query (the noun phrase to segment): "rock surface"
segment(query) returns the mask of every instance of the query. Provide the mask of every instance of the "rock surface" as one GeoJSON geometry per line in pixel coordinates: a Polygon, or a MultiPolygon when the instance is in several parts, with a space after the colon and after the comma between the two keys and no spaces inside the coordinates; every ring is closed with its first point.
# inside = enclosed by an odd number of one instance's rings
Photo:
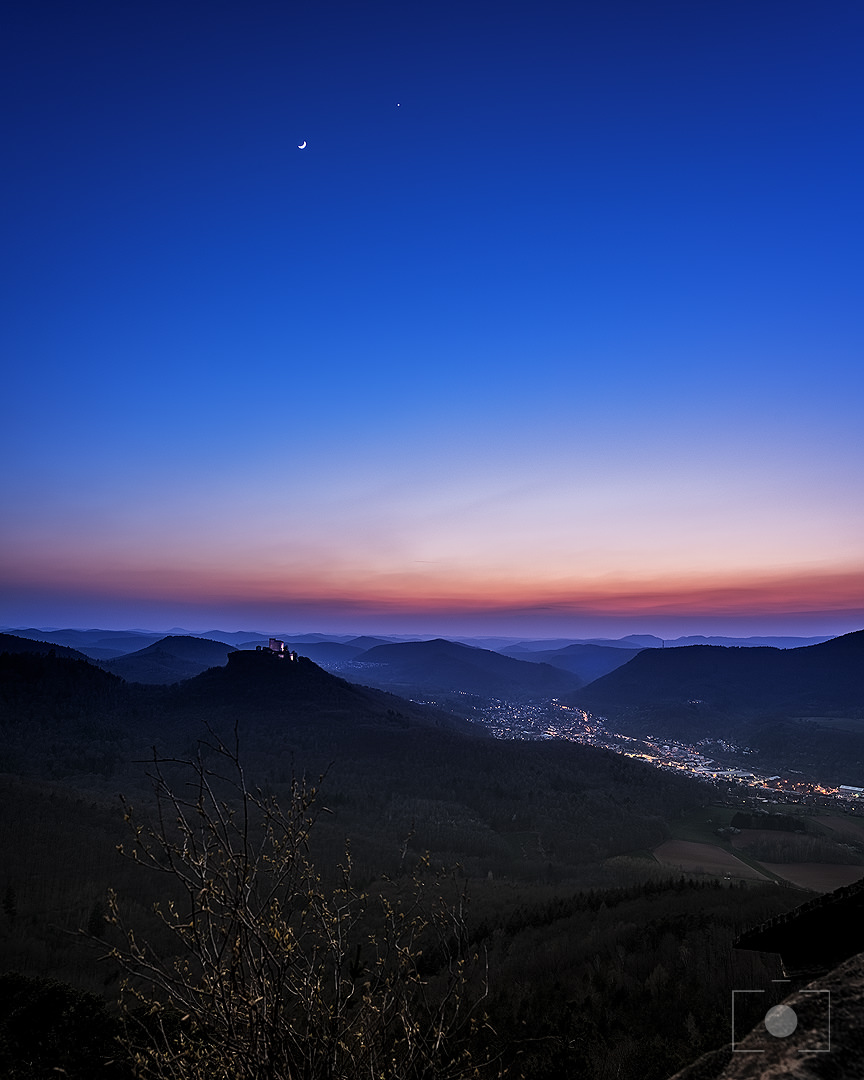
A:
{"type": "MultiPolygon", "coordinates": [[[[774,1036],[761,1021],[739,1042],[704,1056],[677,1074],[670,1080],[824,1080],[862,1080],[864,1076],[864,953],[860,953],[786,998],[782,1005],[793,1011],[797,1026],[790,1035],[774,1036]]],[[[791,1018],[789,1011],[774,1015],[782,1020],[791,1018]]],[[[770,1024],[777,1030],[782,1029],[782,1022],[770,1024]]]]}

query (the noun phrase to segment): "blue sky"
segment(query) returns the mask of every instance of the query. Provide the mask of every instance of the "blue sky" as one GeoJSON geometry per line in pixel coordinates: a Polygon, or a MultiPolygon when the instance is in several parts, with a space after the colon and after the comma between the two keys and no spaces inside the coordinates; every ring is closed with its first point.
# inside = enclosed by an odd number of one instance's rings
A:
{"type": "Polygon", "coordinates": [[[629,630],[784,629],[836,633],[862,625],[862,161],[864,8],[854,3],[372,3],[33,3],[8,4],[3,39],[2,353],[6,359],[0,552],[0,623],[23,624],[277,625],[281,628],[587,632],[598,619],[629,630]]]}

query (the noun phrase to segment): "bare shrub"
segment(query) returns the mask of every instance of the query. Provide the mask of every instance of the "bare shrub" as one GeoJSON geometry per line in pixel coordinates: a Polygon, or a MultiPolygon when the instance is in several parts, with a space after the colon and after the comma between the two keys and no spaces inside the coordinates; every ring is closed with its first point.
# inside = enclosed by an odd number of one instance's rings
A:
{"type": "Polygon", "coordinates": [[[309,836],[320,812],[316,787],[294,778],[285,807],[247,783],[236,742],[231,750],[215,737],[192,762],[152,761],[158,816],[152,827],[139,823],[129,806],[125,810],[134,836],[122,853],[166,878],[166,899],[154,909],[174,946],[173,955],[156,949],[124,922],[120,899],[111,892],[108,915],[115,941],[109,953],[124,971],[127,1045],[141,1080],[355,1080],[362,1077],[441,1080],[502,1073],[481,1046],[492,1033],[480,1009],[489,987],[485,961],[470,950],[465,920],[466,893],[422,859],[413,873],[372,893],[353,886],[350,853],[339,866],[336,886],[325,889],[309,855],[309,836]],[[184,768],[186,781],[169,784],[166,769],[184,768]]]}

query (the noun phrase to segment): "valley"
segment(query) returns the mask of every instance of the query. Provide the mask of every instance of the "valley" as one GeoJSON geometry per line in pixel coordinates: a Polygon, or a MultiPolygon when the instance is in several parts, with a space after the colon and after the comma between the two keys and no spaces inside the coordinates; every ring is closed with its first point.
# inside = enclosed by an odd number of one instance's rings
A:
{"type": "MultiPolygon", "coordinates": [[[[785,770],[785,776],[777,775],[770,766],[759,768],[757,750],[718,738],[705,737],[694,743],[681,742],[673,738],[639,737],[616,731],[608,719],[555,700],[527,704],[496,699],[482,700],[465,694],[468,720],[487,729],[495,738],[517,740],[565,740],[609,750],[663,769],[670,769],[710,784],[734,801],[749,800],[776,805],[800,805],[838,811],[864,819],[864,789],[849,785],[830,785],[821,781],[817,775],[807,776],[797,770],[785,770]]],[[[440,707],[450,703],[426,699],[417,703],[440,707]]]]}
{"type": "MultiPolygon", "coordinates": [[[[171,894],[171,882],[148,876],[115,853],[127,832],[118,792],[147,820],[155,820],[151,773],[161,767],[172,784],[183,783],[184,762],[236,738],[250,781],[279,801],[289,799],[298,775],[315,784],[321,809],[308,846],[323,890],[337,889],[348,844],[354,885],[366,906],[406,895],[413,874],[427,865],[448,880],[446,895],[471,897],[465,916],[466,939],[488,959],[491,982],[486,1005],[492,1027],[474,1047],[494,1057],[510,1076],[549,1080],[564,1074],[660,1080],[727,1037],[726,1003],[733,989],[764,984],[778,973],[772,957],[736,953],[732,944],[747,929],[864,876],[864,801],[821,780],[820,763],[774,769],[756,717],[720,722],[691,701],[689,727],[671,707],[666,728],[647,702],[642,711],[593,710],[572,701],[574,674],[459,643],[415,644],[406,660],[392,641],[379,666],[355,670],[388,675],[376,687],[347,681],[304,656],[251,641],[219,648],[174,634],[98,664],[65,645],[9,635],[0,654],[0,790],[7,828],[0,837],[0,965],[19,979],[7,992],[38,994],[46,974],[78,992],[113,1001],[120,976],[75,933],[83,926],[101,942],[110,888],[120,896],[125,920],[163,951],[171,944],[152,919],[152,906],[171,894]],[[123,664],[153,681],[129,682],[116,673],[123,664]],[[514,694],[481,692],[499,676],[514,694]],[[217,662],[176,681],[178,669],[217,662]],[[400,681],[416,691],[408,698],[392,692],[400,681]]],[[[624,662],[594,681],[611,678],[642,656],[620,649],[624,662]]],[[[822,708],[815,730],[834,736],[822,708]]],[[[800,713],[789,724],[813,734],[800,713]]],[[[346,663],[338,648],[327,663],[346,663]]],[[[108,1022],[93,1031],[94,1047],[108,1022]]],[[[95,648],[111,650],[103,634],[95,648]]]]}

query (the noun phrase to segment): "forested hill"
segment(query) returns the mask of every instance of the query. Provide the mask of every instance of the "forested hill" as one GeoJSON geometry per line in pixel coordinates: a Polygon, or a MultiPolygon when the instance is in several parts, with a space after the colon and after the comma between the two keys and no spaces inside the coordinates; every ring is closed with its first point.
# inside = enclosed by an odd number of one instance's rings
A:
{"type": "Polygon", "coordinates": [[[411,695],[467,693],[488,697],[515,699],[535,697],[554,697],[578,687],[582,681],[577,675],[544,663],[531,663],[505,656],[497,652],[439,638],[434,640],[377,645],[355,657],[359,680],[411,695]]]}
{"type": "Polygon", "coordinates": [[[265,728],[289,725],[296,729],[312,724],[319,730],[330,724],[377,725],[389,728],[433,727],[469,736],[483,735],[482,731],[467,721],[441,710],[428,707],[373,688],[358,686],[327,672],[305,656],[290,660],[264,650],[231,652],[226,667],[215,667],[166,691],[162,707],[175,717],[216,716],[231,718],[251,710],[265,728]]]}
{"type": "Polygon", "coordinates": [[[152,684],[169,684],[193,677],[213,666],[224,665],[234,648],[221,642],[192,636],[169,635],[133,653],[99,662],[104,669],[120,676],[129,682],[138,682],[152,684]]]}
{"type": "Polygon", "coordinates": [[[465,860],[475,873],[572,876],[575,866],[660,842],[666,835],[665,820],[705,798],[698,783],[598,749],[567,742],[507,742],[486,737],[483,729],[451,715],[337,679],[308,660],[281,659],[264,650],[232,652],[227,665],[171,687],[131,685],[85,662],[41,654],[0,654],[0,773],[55,779],[86,788],[116,791],[140,784],[153,747],[166,758],[194,754],[201,739],[232,738],[236,725],[250,772],[269,786],[287,783],[295,771],[315,775],[328,771],[325,798],[340,810],[335,821],[340,845],[349,834],[370,866],[388,870],[410,831],[417,851],[438,851],[443,858],[465,860]]]}
{"type": "Polygon", "coordinates": [[[620,668],[596,680],[570,697],[570,701],[591,709],[700,702],[716,710],[770,711],[787,715],[817,714],[827,709],[864,709],[864,631],[857,631],[822,643],[788,650],[765,647],[741,648],[702,646],[643,650],[620,668]]]}
{"type": "Polygon", "coordinates": [[[68,655],[55,655],[60,647],[32,648],[36,643],[13,638],[4,644],[16,650],[0,652],[0,731],[4,737],[0,757],[9,772],[39,772],[49,745],[58,758],[71,766],[82,744],[100,740],[105,748],[135,745],[148,747],[155,740],[166,744],[203,731],[202,723],[229,728],[241,721],[252,739],[265,741],[275,733],[315,731],[319,737],[336,722],[346,729],[429,727],[482,737],[482,730],[455,716],[372,689],[355,686],[322,670],[309,659],[286,660],[265,651],[232,652],[225,667],[211,668],[200,675],[169,687],[130,684],[67,649],[68,655]]]}
{"type": "Polygon", "coordinates": [[[72,648],[54,643],[21,637],[0,632],[0,653],[25,653],[61,656],[66,658],[85,661],[89,660],[84,654],[72,648]]]}
{"type": "MultiPolygon", "coordinates": [[[[177,761],[200,753],[216,772],[223,763],[212,751],[214,735],[238,735],[245,777],[287,805],[294,776],[323,774],[310,849],[323,889],[342,888],[347,837],[356,887],[373,889],[367,911],[380,910],[375,893],[399,888],[413,866],[456,866],[453,890],[470,883],[470,947],[489,960],[492,983],[485,1030],[513,1073],[537,1080],[604,1075],[660,1080],[697,1052],[727,1038],[726,1006],[738,976],[728,968],[729,942],[747,927],[793,905],[798,894],[777,884],[734,889],[718,881],[702,885],[669,875],[646,854],[670,836],[670,824],[698,812],[710,793],[696,781],[608,751],[563,740],[509,741],[478,737],[465,721],[332,676],[308,660],[281,658],[265,650],[232,652],[227,664],[170,687],[130,684],[82,660],[37,652],[0,653],[0,790],[6,827],[0,835],[0,971],[15,969],[116,991],[103,946],[82,961],[77,926],[103,934],[106,890],[116,887],[138,940],[169,951],[152,921],[153,902],[171,899],[170,875],[140,876],[140,868],[115,852],[127,837],[115,794],[122,790],[143,822],[153,813],[148,771],[154,747],[172,789],[189,798],[189,775],[177,761]]],[[[60,1009],[43,995],[22,1009],[33,989],[17,977],[0,984],[0,1075],[13,1075],[9,1052],[20,1047],[14,1076],[66,1075],[82,1080],[95,1076],[117,1044],[85,1022],[96,1013],[60,1009]],[[83,1048],[94,1063],[74,1070],[69,1063],[83,1048]],[[57,1031],[72,1049],[57,1057],[57,1031]]],[[[443,956],[434,944],[425,954],[423,993],[432,993],[443,956]]],[[[364,921],[356,959],[370,938],[364,921]]]]}
{"type": "Polygon", "coordinates": [[[550,651],[500,650],[505,654],[527,662],[548,664],[575,674],[584,683],[588,683],[620,667],[638,653],[640,649],[576,643],[550,651]]]}

